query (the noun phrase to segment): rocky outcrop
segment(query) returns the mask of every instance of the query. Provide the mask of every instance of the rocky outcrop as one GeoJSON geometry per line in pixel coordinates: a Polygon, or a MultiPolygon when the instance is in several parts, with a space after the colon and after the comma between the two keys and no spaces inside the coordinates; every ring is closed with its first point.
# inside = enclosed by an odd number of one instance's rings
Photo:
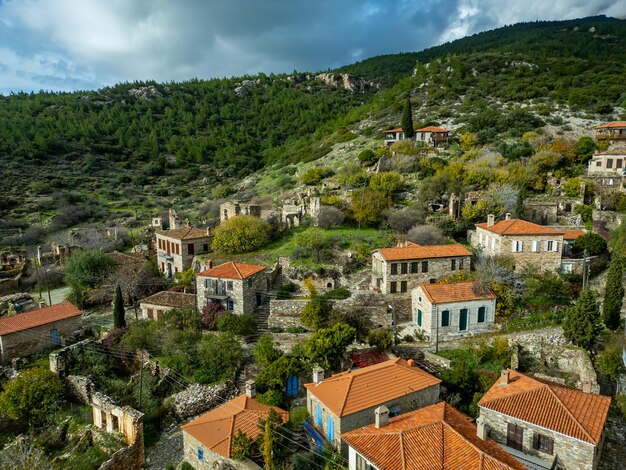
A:
{"type": "Polygon", "coordinates": [[[344,89],[350,91],[364,91],[375,86],[375,84],[366,80],[352,76],[348,74],[342,74],[326,72],[327,73],[321,73],[315,76],[316,79],[321,81],[330,86],[344,89]]]}
{"type": "Polygon", "coordinates": [[[182,419],[198,415],[220,404],[233,398],[237,395],[238,391],[235,385],[231,380],[217,385],[209,385],[193,384],[184,390],[176,394],[172,395],[169,399],[174,413],[182,419]]]}
{"type": "Polygon", "coordinates": [[[146,100],[151,100],[159,98],[163,96],[161,92],[154,86],[148,86],[144,87],[134,88],[128,90],[128,94],[133,97],[137,99],[146,100]]]}

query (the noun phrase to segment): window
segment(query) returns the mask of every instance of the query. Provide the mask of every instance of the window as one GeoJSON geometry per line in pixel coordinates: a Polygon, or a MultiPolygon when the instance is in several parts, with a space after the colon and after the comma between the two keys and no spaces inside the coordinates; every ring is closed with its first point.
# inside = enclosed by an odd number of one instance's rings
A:
{"type": "Polygon", "coordinates": [[[209,251],[208,244],[203,244],[202,249],[203,252],[207,252],[209,251]]]}
{"type": "Polygon", "coordinates": [[[456,259],[452,259],[451,262],[451,270],[455,270],[456,268],[456,259]]]}
{"type": "Polygon", "coordinates": [[[360,454],[356,453],[356,470],[375,470],[375,467],[374,467],[367,462],[360,454]]]}
{"type": "Polygon", "coordinates": [[[147,309],[147,318],[149,319],[153,319],[154,314],[153,309],[149,309],[151,308],[147,309]]]}
{"type": "Polygon", "coordinates": [[[418,309],[417,316],[417,324],[418,326],[422,326],[422,313],[421,309],[418,309]]]}
{"type": "Polygon", "coordinates": [[[180,245],[178,244],[176,244],[175,247],[176,254],[179,255],[180,253],[180,245]]]}
{"type": "Polygon", "coordinates": [[[617,159],[616,162],[616,167],[617,169],[621,169],[623,166],[623,160],[619,159],[617,159]]]}
{"type": "Polygon", "coordinates": [[[233,281],[227,281],[227,290],[232,291],[233,289],[233,281]]]}
{"type": "Polygon", "coordinates": [[[517,450],[522,451],[523,447],[523,428],[512,423],[507,423],[507,446],[517,450]]]}
{"type": "Polygon", "coordinates": [[[248,288],[251,288],[253,285],[252,278],[248,278],[247,282],[248,288]]]}
{"type": "Polygon", "coordinates": [[[522,252],[523,250],[523,242],[519,240],[516,240],[512,241],[512,251],[515,252],[522,252]]]}
{"type": "Polygon", "coordinates": [[[397,281],[396,283],[395,281],[390,283],[390,293],[396,293],[397,291],[397,281]]]}
{"type": "Polygon", "coordinates": [[[392,263],[391,266],[391,275],[397,275],[398,271],[398,267],[396,263],[392,263]]]}
{"type": "Polygon", "coordinates": [[[533,449],[538,450],[544,453],[551,455],[553,454],[553,442],[554,442],[552,438],[542,434],[535,432],[533,435],[533,449]]]}
{"type": "Polygon", "coordinates": [[[404,262],[406,263],[401,263],[401,274],[407,274],[408,270],[408,263],[404,262]]]}
{"type": "Polygon", "coordinates": [[[205,279],[205,288],[207,289],[211,289],[212,287],[212,279],[205,279]]]}
{"type": "Polygon", "coordinates": [[[400,286],[400,292],[407,292],[407,281],[401,281],[400,286]]]}
{"type": "Polygon", "coordinates": [[[553,251],[554,243],[553,241],[547,241],[546,244],[546,251],[553,251]]]}
{"type": "Polygon", "coordinates": [[[428,271],[428,261],[422,261],[422,273],[427,273],[428,271]]]}
{"type": "Polygon", "coordinates": [[[485,322],[485,318],[486,308],[483,306],[478,308],[478,316],[477,321],[478,323],[482,323],[485,322]]]}
{"type": "Polygon", "coordinates": [[[192,243],[191,243],[187,245],[188,256],[189,255],[194,255],[195,253],[195,245],[192,243]]]}
{"type": "Polygon", "coordinates": [[[535,252],[539,252],[540,250],[540,241],[535,240],[535,241],[532,242],[532,251],[535,252]]]}
{"type": "Polygon", "coordinates": [[[442,327],[446,327],[449,326],[450,320],[450,314],[449,310],[445,310],[441,312],[441,325],[442,327]]]}
{"type": "Polygon", "coordinates": [[[418,262],[411,262],[410,272],[413,273],[417,273],[418,271],[418,262]]]}
{"type": "Polygon", "coordinates": [[[203,451],[202,447],[198,447],[197,452],[197,457],[199,461],[202,461],[203,459],[203,451]]]}
{"type": "Polygon", "coordinates": [[[463,269],[464,267],[464,259],[462,258],[460,259],[459,260],[459,269],[463,269]]]}
{"type": "Polygon", "coordinates": [[[231,311],[235,310],[234,309],[234,301],[232,300],[227,300],[226,310],[231,311]]]}
{"type": "Polygon", "coordinates": [[[601,167],[602,162],[600,161],[596,161],[596,165],[597,167],[601,167]]]}
{"type": "Polygon", "coordinates": [[[606,168],[608,169],[612,169],[613,165],[613,160],[611,159],[607,159],[606,164],[606,168]]]}

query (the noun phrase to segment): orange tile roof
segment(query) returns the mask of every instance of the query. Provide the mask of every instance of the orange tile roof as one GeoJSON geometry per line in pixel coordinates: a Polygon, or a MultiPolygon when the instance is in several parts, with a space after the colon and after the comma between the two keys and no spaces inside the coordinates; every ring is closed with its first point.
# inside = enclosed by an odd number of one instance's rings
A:
{"type": "Polygon", "coordinates": [[[434,304],[487,299],[495,299],[496,295],[488,288],[484,288],[476,281],[471,281],[467,282],[459,282],[447,284],[422,284],[418,286],[424,293],[430,302],[434,304]]]}
{"type": "Polygon", "coordinates": [[[170,230],[157,230],[156,233],[163,236],[179,240],[187,240],[204,238],[208,238],[212,235],[207,234],[207,229],[201,229],[189,227],[184,227],[170,230]]]}
{"type": "Polygon", "coordinates": [[[266,266],[248,264],[236,262],[228,262],[204,271],[197,274],[197,276],[233,279],[244,279],[264,270],[266,266]]]}
{"type": "Polygon", "coordinates": [[[551,382],[534,378],[510,369],[509,385],[500,385],[500,381],[493,385],[479,402],[480,406],[577,439],[594,444],[598,444],[602,434],[612,398],[591,393],[587,393],[551,382]]]}
{"type": "Polygon", "coordinates": [[[403,129],[401,128],[393,128],[395,129],[389,129],[382,132],[388,133],[397,132],[403,132],[403,129]]]}
{"type": "Polygon", "coordinates": [[[520,219],[511,219],[509,220],[503,220],[496,222],[490,227],[485,223],[476,224],[476,226],[496,234],[505,235],[562,235],[563,231],[558,231],[552,228],[540,225],[520,219]]]}
{"type": "Polygon", "coordinates": [[[616,121],[618,122],[613,122],[600,125],[592,127],[594,128],[592,129],[596,129],[617,128],[626,128],[626,122],[624,121],[616,121]]]}
{"type": "Polygon", "coordinates": [[[82,313],[76,306],[67,301],[62,303],[9,317],[0,318],[0,335],[3,335],[25,330],[58,321],[81,315],[82,313]]]}
{"type": "Polygon", "coordinates": [[[572,230],[565,230],[563,235],[563,239],[566,240],[574,240],[580,236],[586,234],[586,231],[579,229],[576,229],[572,230]]]}
{"type": "Polygon", "coordinates": [[[162,291],[140,300],[140,304],[150,304],[174,308],[191,307],[195,307],[196,303],[196,298],[195,294],[178,292],[162,291]]]}
{"type": "Polygon", "coordinates": [[[448,131],[447,129],[439,127],[432,126],[428,126],[420,129],[417,129],[416,132],[423,132],[442,133],[447,133],[448,131]]]}
{"type": "Polygon", "coordinates": [[[245,393],[226,403],[204,414],[192,421],[182,426],[181,429],[191,435],[209,449],[226,457],[230,457],[233,438],[240,430],[253,440],[263,431],[259,426],[259,418],[266,418],[272,408],[282,416],[284,422],[288,421],[290,415],[285,411],[277,407],[272,407],[259,403],[253,398],[249,398],[245,393]]]}
{"type": "Polygon", "coordinates": [[[471,252],[464,246],[458,243],[442,245],[437,245],[423,246],[408,242],[406,245],[389,248],[382,248],[377,250],[382,256],[384,260],[389,261],[425,259],[438,258],[471,256],[471,252]]]}
{"type": "Polygon", "coordinates": [[[414,366],[409,365],[402,359],[398,358],[360,369],[335,374],[318,384],[313,383],[305,384],[306,388],[337,416],[342,417],[415,392],[440,383],[441,380],[414,366]]]}
{"type": "Polygon", "coordinates": [[[445,402],[441,402],[390,419],[388,424],[380,429],[370,425],[342,434],[341,438],[359,453],[381,470],[428,470],[437,468],[456,469],[510,469],[521,470],[527,468],[505,451],[492,439],[481,440],[477,435],[475,426],[469,417],[461,413],[445,402]]]}

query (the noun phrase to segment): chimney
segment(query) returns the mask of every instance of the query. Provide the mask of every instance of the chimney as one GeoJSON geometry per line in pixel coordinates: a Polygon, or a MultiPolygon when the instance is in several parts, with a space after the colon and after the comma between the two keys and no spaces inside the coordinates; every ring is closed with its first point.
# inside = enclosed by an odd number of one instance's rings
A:
{"type": "Polygon", "coordinates": [[[506,213],[505,215],[505,219],[506,221],[510,221],[511,219],[511,213],[506,213]]]}
{"type": "Polygon", "coordinates": [[[389,421],[389,409],[383,405],[375,409],[375,428],[381,428],[387,425],[389,421]]]}
{"type": "Polygon", "coordinates": [[[211,236],[211,228],[209,227],[207,227],[206,232],[207,237],[210,236],[211,236]]]}
{"type": "Polygon", "coordinates": [[[245,384],[245,391],[246,395],[250,398],[255,398],[256,394],[256,382],[253,380],[247,380],[245,384]]]}
{"type": "Polygon", "coordinates": [[[39,309],[40,309],[46,306],[46,304],[44,300],[39,300],[38,305],[39,303],[39,309]]]}
{"type": "Polygon", "coordinates": [[[485,440],[488,438],[488,431],[486,425],[485,427],[484,418],[480,415],[476,421],[477,429],[477,434],[480,439],[485,440]]]}
{"type": "Polygon", "coordinates": [[[415,366],[415,363],[413,359],[409,359],[407,362],[407,365],[411,367],[415,366]]]}
{"type": "Polygon", "coordinates": [[[316,366],[313,370],[313,380],[316,385],[320,383],[324,380],[324,369],[318,366],[316,366]]]}
{"type": "Polygon", "coordinates": [[[490,227],[494,225],[495,218],[493,214],[489,214],[487,218],[487,226],[490,227]]]}
{"type": "Polygon", "coordinates": [[[581,385],[582,392],[590,394],[592,391],[591,382],[589,381],[583,381],[581,385]]]}
{"type": "Polygon", "coordinates": [[[506,370],[502,370],[501,373],[500,385],[503,386],[505,386],[509,384],[509,371],[508,369],[506,370]]]}

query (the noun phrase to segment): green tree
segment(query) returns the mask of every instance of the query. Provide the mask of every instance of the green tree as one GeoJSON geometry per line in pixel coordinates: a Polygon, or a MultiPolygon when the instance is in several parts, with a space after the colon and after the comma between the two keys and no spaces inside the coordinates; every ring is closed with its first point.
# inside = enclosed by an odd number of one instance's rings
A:
{"type": "Polygon", "coordinates": [[[257,443],[263,459],[264,465],[264,470],[272,470],[279,467],[286,457],[286,447],[284,435],[285,431],[280,431],[283,421],[282,417],[273,407],[269,412],[266,418],[259,419],[259,426],[263,429],[263,433],[257,438],[257,443]]]}
{"type": "Polygon", "coordinates": [[[300,176],[300,180],[303,184],[310,185],[315,185],[319,183],[324,179],[328,177],[333,175],[334,173],[331,169],[323,167],[314,167],[308,169],[300,176]]]}
{"type": "Polygon", "coordinates": [[[406,100],[403,113],[401,124],[404,134],[406,139],[411,139],[414,134],[414,126],[413,122],[411,101],[409,96],[406,100]]]}
{"type": "Polygon", "coordinates": [[[588,289],[581,293],[575,305],[568,309],[563,325],[564,336],[578,346],[590,350],[595,346],[602,328],[600,321],[600,312],[595,293],[588,289]]]}
{"type": "Polygon", "coordinates": [[[244,215],[231,218],[223,222],[216,228],[212,244],[213,249],[221,253],[230,254],[235,254],[248,252],[256,250],[266,245],[269,241],[272,229],[269,223],[257,217],[249,215],[244,215]]]}
{"type": "Polygon", "coordinates": [[[580,161],[584,161],[590,158],[596,149],[596,144],[593,138],[588,136],[584,136],[577,141],[575,145],[574,150],[577,156],[580,161]]]}
{"type": "Polygon", "coordinates": [[[202,317],[197,311],[195,307],[183,307],[169,310],[164,313],[160,319],[160,321],[167,329],[174,330],[185,330],[200,331],[202,328],[202,317]]]}
{"type": "Polygon", "coordinates": [[[256,330],[256,323],[253,316],[249,314],[238,315],[228,312],[224,312],[219,318],[217,322],[218,330],[221,332],[228,332],[235,335],[246,336],[253,334],[256,330]]]}
{"type": "Polygon", "coordinates": [[[377,157],[376,158],[376,153],[371,149],[363,149],[357,156],[360,162],[366,165],[370,165],[374,163],[377,157]]]}
{"type": "Polygon", "coordinates": [[[34,368],[25,370],[18,376],[6,384],[3,391],[0,395],[0,413],[6,417],[33,425],[38,425],[49,419],[56,409],[63,397],[64,386],[59,377],[47,369],[34,368]]]}
{"type": "Polygon", "coordinates": [[[225,198],[234,192],[233,188],[230,185],[226,184],[219,184],[214,187],[213,188],[211,192],[211,197],[214,199],[221,199],[225,198]]]}
{"type": "Polygon", "coordinates": [[[305,306],[302,311],[300,316],[301,320],[304,325],[317,330],[324,327],[328,324],[329,317],[332,310],[332,305],[324,296],[314,295],[305,306]]]}
{"type": "Polygon", "coordinates": [[[621,347],[616,344],[610,344],[598,355],[597,366],[598,364],[598,369],[602,376],[613,382],[617,381],[624,368],[622,356],[623,350],[621,347]]]}
{"type": "Polygon", "coordinates": [[[126,326],[125,313],[124,303],[120,285],[119,284],[116,286],[115,295],[113,309],[114,328],[122,328],[126,326]]]}
{"type": "Polygon", "coordinates": [[[607,244],[603,237],[593,232],[589,232],[580,236],[575,239],[572,247],[573,253],[581,253],[586,250],[589,255],[593,256],[602,254],[607,251],[607,244]]]}
{"type": "Polygon", "coordinates": [[[255,444],[253,440],[239,429],[237,433],[233,438],[231,448],[231,455],[233,459],[241,460],[248,459],[254,455],[255,451],[255,444]]]}
{"type": "Polygon", "coordinates": [[[252,354],[257,364],[263,368],[269,365],[280,358],[283,354],[281,350],[275,347],[272,335],[268,334],[262,334],[252,350],[252,354]]]}
{"type": "Polygon", "coordinates": [[[351,203],[354,219],[360,224],[372,224],[380,221],[383,211],[392,205],[391,197],[381,192],[367,188],[360,188],[352,191],[351,203]]]}
{"type": "Polygon", "coordinates": [[[581,189],[581,182],[580,178],[569,178],[563,185],[563,191],[567,196],[574,197],[579,197],[581,189]]]}
{"type": "Polygon", "coordinates": [[[199,383],[212,383],[232,377],[241,360],[242,354],[242,348],[240,344],[231,333],[219,333],[215,334],[204,335],[198,346],[198,358],[199,366],[193,378],[199,383]]]}
{"type": "Polygon", "coordinates": [[[65,282],[71,289],[74,300],[81,308],[83,304],[83,295],[85,290],[94,286],[99,282],[103,281],[113,270],[116,266],[115,260],[110,256],[100,251],[94,250],[92,251],[81,251],[73,253],[68,260],[65,269],[65,282]]]}
{"type": "Polygon", "coordinates": [[[373,347],[375,347],[380,351],[384,351],[390,348],[393,343],[393,338],[391,330],[388,328],[383,328],[369,332],[368,339],[368,344],[373,347]]]}
{"type": "Polygon", "coordinates": [[[400,174],[396,172],[381,172],[373,175],[370,179],[369,185],[371,189],[382,192],[383,193],[389,195],[398,190],[402,187],[403,183],[402,178],[400,174]]]}
{"type": "Polygon", "coordinates": [[[353,342],[356,336],[356,330],[352,327],[343,323],[336,323],[333,327],[319,330],[313,334],[307,342],[306,347],[306,354],[312,361],[321,360],[332,366],[338,364],[340,358],[343,354],[348,346],[353,342]]]}
{"type": "Polygon", "coordinates": [[[605,325],[609,330],[616,331],[620,326],[622,321],[620,317],[624,295],[623,278],[623,260],[616,255],[614,255],[609,264],[604,293],[604,298],[602,310],[602,318],[605,325]]]}

